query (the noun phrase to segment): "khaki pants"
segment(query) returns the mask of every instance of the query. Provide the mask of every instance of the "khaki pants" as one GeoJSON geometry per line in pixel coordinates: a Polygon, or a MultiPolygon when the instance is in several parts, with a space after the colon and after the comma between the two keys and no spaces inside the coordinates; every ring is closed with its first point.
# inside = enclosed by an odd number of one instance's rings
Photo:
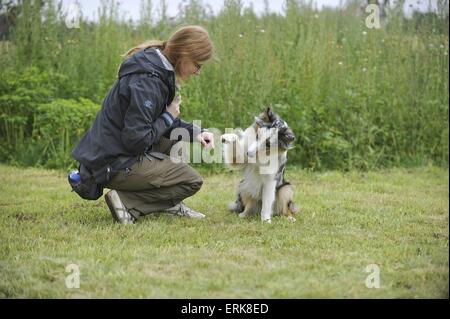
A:
{"type": "Polygon", "coordinates": [[[169,156],[170,149],[177,142],[162,137],[159,143],[153,146],[152,151],[160,152],[163,159],[160,159],[151,155],[147,156],[143,155],[139,157],[138,161],[129,168],[121,170],[105,187],[116,190],[124,205],[129,209],[131,214],[137,218],[142,215],[160,211],[174,206],[184,199],[193,195],[201,188],[203,182],[202,178],[197,171],[185,163],[174,163],[169,156]]]}

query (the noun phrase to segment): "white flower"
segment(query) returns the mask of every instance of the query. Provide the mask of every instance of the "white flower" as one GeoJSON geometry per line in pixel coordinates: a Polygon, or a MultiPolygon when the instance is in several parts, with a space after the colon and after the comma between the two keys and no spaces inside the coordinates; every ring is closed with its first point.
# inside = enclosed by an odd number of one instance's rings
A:
{"type": "Polygon", "coordinates": [[[243,36],[243,34],[239,34],[239,37],[242,38],[243,36]]]}
{"type": "Polygon", "coordinates": [[[344,64],[342,63],[344,62],[340,61],[339,60],[338,65],[342,66],[344,64]]]}
{"type": "Polygon", "coordinates": [[[367,35],[367,33],[368,32],[364,31],[363,30],[362,35],[366,36],[364,35],[367,35]]]}
{"type": "Polygon", "coordinates": [[[443,49],[444,47],[443,43],[442,45],[441,43],[440,48],[443,49]]]}
{"type": "Polygon", "coordinates": [[[265,33],[265,30],[263,29],[260,30],[261,33],[265,33]]]}
{"type": "Polygon", "coordinates": [[[363,67],[362,70],[362,72],[366,72],[367,70],[367,68],[363,67]]]}

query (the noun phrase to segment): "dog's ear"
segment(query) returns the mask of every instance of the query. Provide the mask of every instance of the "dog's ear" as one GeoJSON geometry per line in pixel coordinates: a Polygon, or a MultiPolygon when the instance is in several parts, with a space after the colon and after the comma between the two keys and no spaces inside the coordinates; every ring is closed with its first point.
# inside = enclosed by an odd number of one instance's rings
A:
{"type": "Polygon", "coordinates": [[[273,121],[274,115],[273,111],[271,106],[268,106],[265,112],[266,112],[268,118],[270,122],[273,121]]]}

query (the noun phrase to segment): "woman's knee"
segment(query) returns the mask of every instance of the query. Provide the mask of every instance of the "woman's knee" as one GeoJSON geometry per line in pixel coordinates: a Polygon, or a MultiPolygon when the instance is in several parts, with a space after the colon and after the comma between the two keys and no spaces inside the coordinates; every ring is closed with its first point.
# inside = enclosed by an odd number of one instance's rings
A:
{"type": "Polygon", "coordinates": [[[192,167],[188,166],[189,168],[189,177],[187,181],[188,184],[194,193],[195,193],[198,191],[199,191],[203,184],[203,179],[201,175],[194,169],[192,167]]]}
{"type": "Polygon", "coordinates": [[[195,182],[191,184],[191,188],[193,189],[194,193],[198,192],[201,188],[203,184],[203,180],[201,178],[200,180],[195,182]]]}

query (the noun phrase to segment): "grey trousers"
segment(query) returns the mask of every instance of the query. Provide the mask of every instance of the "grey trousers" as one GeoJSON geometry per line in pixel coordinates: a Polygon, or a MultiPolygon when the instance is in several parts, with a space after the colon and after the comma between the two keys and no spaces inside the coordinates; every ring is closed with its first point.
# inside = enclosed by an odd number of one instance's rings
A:
{"type": "Polygon", "coordinates": [[[162,137],[158,144],[154,145],[152,150],[162,153],[161,155],[162,159],[149,155],[144,155],[140,156],[137,162],[130,167],[122,170],[116,175],[111,180],[105,187],[116,190],[124,205],[129,209],[131,214],[137,218],[142,215],[160,211],[174,206],[184,199],[193,195],[201,188],[203,182],[202,178],[197,171],[185,163],[175,163],[169,156],[171,147],[177,142],[162,137]]]}

